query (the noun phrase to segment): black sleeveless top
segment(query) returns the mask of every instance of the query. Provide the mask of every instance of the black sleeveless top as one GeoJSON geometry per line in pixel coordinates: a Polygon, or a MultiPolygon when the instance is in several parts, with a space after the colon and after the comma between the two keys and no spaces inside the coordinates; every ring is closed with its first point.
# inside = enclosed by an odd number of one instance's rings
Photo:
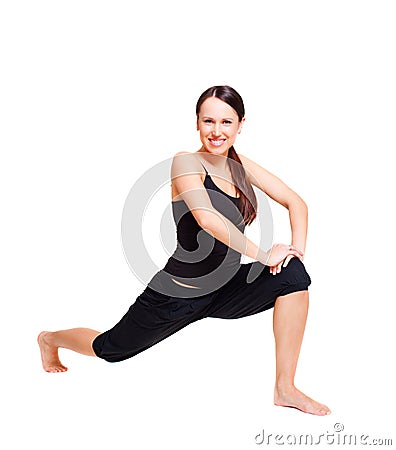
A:
{"type": "MultiPolygon", "coordinates": [[[[240,267],[241,254],[226,245],[201,228],[183,199],[178,201],[172,201],[172,211],[177,231],[177,246],[164,267],[153,277],[148,286],[152,289],[163,294],[178,297],[197,297],[214,291],[219,288],[233,276],[240,267]],[[178,284],[174,280],[194,287],[185,287],[178,284]]],[[[204,184],[214,208],[227,218],[244,234],[245,226],[241,212],[241,199],[230,195],[221,190],[213,181],[204,166],[206,174],[204,184]]]]}

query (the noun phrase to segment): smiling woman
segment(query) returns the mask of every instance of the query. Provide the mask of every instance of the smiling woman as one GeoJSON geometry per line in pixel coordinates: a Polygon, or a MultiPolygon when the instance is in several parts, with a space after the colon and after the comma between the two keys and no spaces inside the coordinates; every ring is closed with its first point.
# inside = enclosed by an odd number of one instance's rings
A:
{"type": "Polygon", "coordinates": [[[38,339],[44,369],[49,372],[63,372],[68,369],[59,361],[58,348],[65,348],[111,362],[123,361],[140,353],[192,323],[205,318],[237,319],[273,309],[273,326],[276,348],[276,373],[274,399],[276,405],[293,407],[315,415],[328,415],[330,411],[328,407],[311,399],[295,387],[294,379],[308,311],[308,290],[311,280],[303,263],[307,230],[307,207],[304,201],[281,180],[247,157],[237,154],[234,144],[245,122],[245,111],[241,96],[230,86],[212,86],[199,97],[196,107],[197,128],[202,146],[195,152],[179,152],[174,156],[171,170],[173,215],[177,230],[177,246],[164,267],[154,275],[152,279],[118,323],[104,333],[86,328],[76,328],[52,332],[46,331],[39,334],[38,339]],[[257,201],[252,185],[256,186],[289,211],[292,236],[292,242],[288,244],[275,244],[266,251],[244,236],[245,227],[256,219],[257,201]],[[239,263],[242,254],[257,261],[245,264],[239,263]],[[249,279],[252,272],[258,273],[253,280],[249,279]]]}
{"type": "MultiPolygon", "coordinates": [[[[225,166],[230,170],[232,181],[235,187],[236,194],[241,196],[242,208],[242,214],[248,226],[256,218],[257,202],[256,196],[248,179],[242,163],[234,147],[237,135],[241,133],[243,125],[245,121],[245,107],[241,96],[233,89],[227,86],[214,86],[202,93],[197,102],[196,108],[197,124],[197,129],[200,133],[200,139],[202,143],[202,148],[196,153],[201,153],[225,157],[225,162],[221,164],[225,166]],[[239,164],[226,164],[224,163],[231,160],[239,164]]],[[[217,161],[214,166],[219,165],[217,161]]],[[[226,167],[223,167],[223,172],[226,167]]]]}
{"type": "Polygon", "coordinates": [[[226,156],[226,153],[231,146],[235,141],[237,134],[241,132],[243,118],[240,123],[236,113],[230,106],[215,97],[210,97],[201,107],[201,111],[198,117],[197,123],[197,127],[200,132],[201,141],[206,142],[208,146],[212,146],[223,150],[222,156],[226,156]],[[228,148],[224,145],[228,143],[228,148]],[[212,116],[207,115],[211,112],[212,116]],[[228,115],[232,117],[223,117],[228,115]]]}

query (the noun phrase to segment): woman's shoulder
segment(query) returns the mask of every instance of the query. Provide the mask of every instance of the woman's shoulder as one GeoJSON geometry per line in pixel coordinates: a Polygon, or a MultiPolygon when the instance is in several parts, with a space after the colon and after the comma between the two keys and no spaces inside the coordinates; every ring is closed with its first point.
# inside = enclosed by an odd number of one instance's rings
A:
{"type": "Polygon", "coordinates": [[[179,159],[188,160],[193,160],[197,159],[195,154],[194,152],[182,151],[178,151],[173,155],[173,159],[175,159],[177,157],[183,157],[179,159]]]}
{"type": "Polygon", "coordinates": [[[172,167],[172,177],[182,175],[189,173],[193,174],[200,173],[202,183],[206,174],[205,170],[200,158],[197,154],[197,152],[179,151],[174,154],[173,158],[172,167]]]}
{"type": "Polygon", "coordinates": [[[187,155],[191,155],[189,156],[193,157],[198,160],[199,156],[198,157],[197,152],[180,151],[179,151],[174,154],[174,157],[178,156],[187,155]]]}
{"type": "Polygon", "coordinates": [[[239,152],[238,151],[238,155],[241,161],[243,166],[247,165],[248,166],[250,164],[255,164],[255,162],[251,159],[244,155],[239,152]]]}
{"type": "Polygon", "coordinates": [[[179,151],[174,154],[173,159],[173,160],[178,159],[182,165],[189,168],[193,168],[199,170],[200,172],[204,170],[201,163],[202,161],[197,152],[179,151]]]}
{"type": "Polygon", "coordinates": [[[192,152],[183,151],[179,151],[175,153],[174,156],[176,156],[186,154],[192,154],[192,152]]]}
{"type": "Polygon", "coordinates": [[[238,152],[238,155],[242,164],[247,171],[252,173],[253,174],[257,174],[259,171],[262,175],[263,171],[269,174],[268,170],[252,159],[238,152]]]}

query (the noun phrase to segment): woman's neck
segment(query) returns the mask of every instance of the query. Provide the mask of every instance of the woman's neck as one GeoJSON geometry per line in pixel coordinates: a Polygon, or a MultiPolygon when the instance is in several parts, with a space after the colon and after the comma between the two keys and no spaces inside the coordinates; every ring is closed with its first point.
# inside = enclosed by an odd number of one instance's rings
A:
{"type": "Polygon", "coordinates": [[[217,171],[224,173],[229,171],[228,163],[228,159],[227,155],[228,154],[228,150],[227,150],[227,154],[224,155],[219,155],[213,154],[209,152],[203,148],[202,148],[196,152],[200,155],[200,157],[214,169],[217,171]]]}

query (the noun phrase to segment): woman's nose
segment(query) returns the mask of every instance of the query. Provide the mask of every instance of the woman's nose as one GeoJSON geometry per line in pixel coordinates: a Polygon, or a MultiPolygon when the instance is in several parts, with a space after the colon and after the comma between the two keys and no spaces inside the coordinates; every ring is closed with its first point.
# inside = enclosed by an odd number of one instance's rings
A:
{"type": "Polygon", "coordinates": [[[215,124],[213,129],[212,132],[214,136],[218,136],[221,135],[221,128],[220,130],[221,125],[218,123],[216,124],[215,124]]]}

